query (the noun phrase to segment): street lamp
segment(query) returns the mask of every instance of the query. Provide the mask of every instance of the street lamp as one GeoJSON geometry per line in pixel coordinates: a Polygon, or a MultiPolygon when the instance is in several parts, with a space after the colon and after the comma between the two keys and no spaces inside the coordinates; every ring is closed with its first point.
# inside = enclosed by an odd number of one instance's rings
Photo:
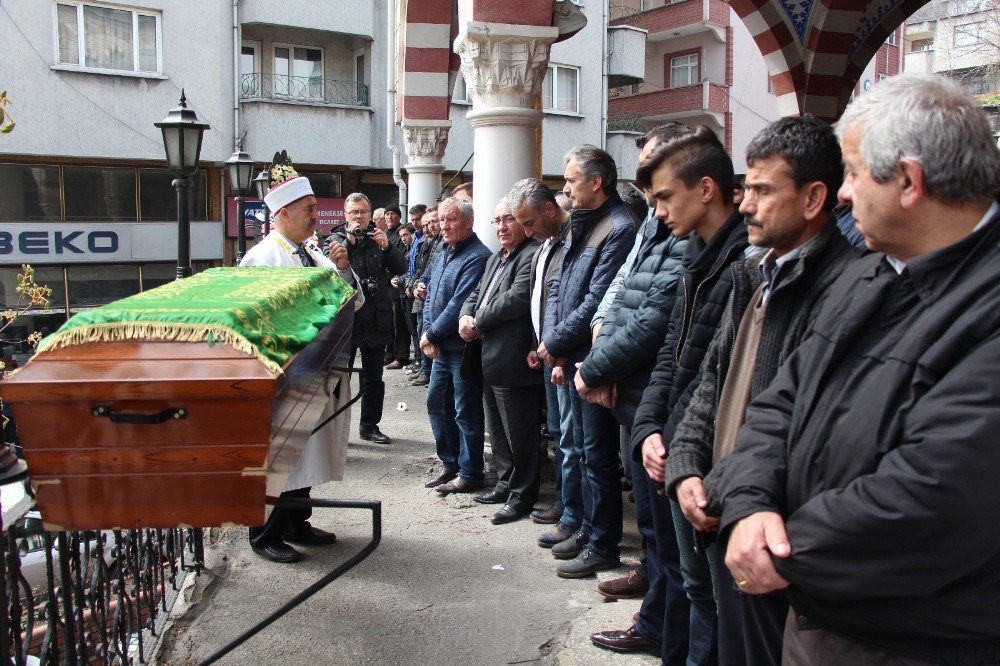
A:
{"type": "Polygon", "coordinates": [[[256,189],[257,194],[261,204],[264,215],[264,236],[268,235],[270,230],[270,219],[269,210],[264,199],[269,189],[270,178],[269,171],[266,167],[253,181],[256,189]]]}
{"type": "Polygon", "coordinates": [[[235,262],[238,265],[246,251],[245,214],[245,198],[251,189],[253,180],[253,170],[254,162],[247,153],[243,152],[242,138],[237,142],[237,148],[226,163],[231,189],[236,193],[237,211],[237,250],[235,262]]]}
{"type": "Polygon", "coordinates": [[[199,121],[195,112],[187,107],[185,94],[183,88],[179,106],[171,110],[163,121],[153,124],[161,130],[169,171],[178,177],[172,182],[177,192],[178,234],[178,255],[176,278],[181,279],[192,274],[190,254],[190,223],[188,207],[188,190],[191,184],[190,178],[197,169],[204,131],[210,126],[199,121]]]}

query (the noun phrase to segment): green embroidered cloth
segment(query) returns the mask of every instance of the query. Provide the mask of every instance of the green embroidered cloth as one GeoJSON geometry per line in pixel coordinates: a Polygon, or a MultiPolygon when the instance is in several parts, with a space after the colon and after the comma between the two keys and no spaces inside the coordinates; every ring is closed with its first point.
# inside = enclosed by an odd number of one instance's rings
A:
{"type": "Polygon", "coordinates": [[[209,269],[196,275],[75,315],[55,333],[42,341],[39,350],[103,341],[141,340],[222,343],[257,357],[273,372],[280,373],[282,365],[315,338],[321,328],[330,323],[355,291],[334,271],[323,268],[228,267],[209,269]]]}

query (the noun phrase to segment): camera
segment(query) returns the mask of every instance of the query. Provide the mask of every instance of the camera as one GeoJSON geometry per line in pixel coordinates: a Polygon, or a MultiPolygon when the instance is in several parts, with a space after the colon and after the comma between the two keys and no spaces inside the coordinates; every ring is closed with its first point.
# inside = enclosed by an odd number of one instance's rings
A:
{"type": "Polygon", "coordinates": [[[374,222],[370,222],[367,227],[356,227],[350,230],[351,234],[358,238],[368,236],[375,232],[376,228],[377,228],[374,222]]]}

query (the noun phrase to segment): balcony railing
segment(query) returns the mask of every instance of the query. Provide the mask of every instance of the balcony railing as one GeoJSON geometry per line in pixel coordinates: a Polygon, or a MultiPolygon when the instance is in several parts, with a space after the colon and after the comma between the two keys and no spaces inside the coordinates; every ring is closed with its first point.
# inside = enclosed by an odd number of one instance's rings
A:
{"type": "Polygon", "coordinates": [[[625,94],[609,99],[609,124],[638,115],[644,118],[677,118],[707,112],[720,114],[729,111],[728,87],[707,81],[692,85],[635,94],[625,94]]]}
{"type": "Polygon", "coordinates": [[[359,82],[273,74],[247,73],[241,75],[241,101],[269,100],[292,101],[310,103],[367,107],[369,103],[368,86],[359,82]]]}
{"type": "Polygon", "coordinates": [[[677,31],[688,34],[698,29],[707,29],[706,24],[721,26],[729,25],[729,6],[725,0],[683,0],[674,2],[667,1],[663,5],[644,10],[624,8],[611,12],[611,26],[626,25],[648,30],[650,41],[655,41],[665,33],[672,35],[677,31]]]}
{"type": "MultiPolygon", "coordinates": [[[[146,662],[152,651],[187,571],[199,571],[204,564],[202,529],[76,531],[44,532],[41,521],[32,511],[20,516],[34,502],[23,493],[15,511],[4,505],[4,523],[0,546],[0,654],[10,664],[124,664],[146,662]]],[[[15,483],[4,487],[4,501],[9,501],[9,494],[15,483]]]]}

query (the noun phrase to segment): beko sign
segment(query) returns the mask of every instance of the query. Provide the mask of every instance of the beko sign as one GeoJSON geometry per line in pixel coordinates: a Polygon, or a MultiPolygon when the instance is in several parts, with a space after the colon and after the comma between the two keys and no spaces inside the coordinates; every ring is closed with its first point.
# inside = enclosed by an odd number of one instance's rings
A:
{"type": "MultiPolygon", "coordinates": [[[[8,223],[0,227],[0,264],[36,264],[105,263],[167,261],[175,260],[177,251],[177,223],[85,223],[8,223]]],[[[223,258],[222,222],[196,222],[191,224],[191,257],[196,260],[213,260],[223,258]]]]}

